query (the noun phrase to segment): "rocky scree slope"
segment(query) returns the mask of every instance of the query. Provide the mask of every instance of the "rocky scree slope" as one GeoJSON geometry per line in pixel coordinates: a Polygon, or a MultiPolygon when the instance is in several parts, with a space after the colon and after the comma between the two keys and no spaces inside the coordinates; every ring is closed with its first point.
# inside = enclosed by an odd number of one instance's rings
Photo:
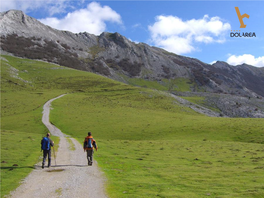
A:
{"type": "MultiPolygon", "coordinates": [[[[200,105],[208,109],[215,111],[214,115],[209,111],[210,112],[206,114],[207,115],[215,117],[229,117],[260,118],[264,118],[264,100],[261,98],[249,97],[245,97],[234,95],[229,94],[217,93],[191,92],[178,92],[177,95],[181,97],[196,97],[203,98],[203,100],[200,105]]],[[[192,104],[192,106],[195,106],[199,109],[203,112],[203,109],[198,107],[197,106],[196,104],[192,104]]]]}
{"type": "Polygon", "coordinates": [[[212,65],[204,63],[196,59],[177,55],[156,47],[152,47],[144,43],[134,43],[118,33],[109,33],[105,32],[98,36],[86,32],[75,34],[68,31],[62,31],[54,29],[25,14],[22,11],[14,10],[0,13],[1,43],[2,53],[10,53],[16,56],[42,60],[81,70],[97,73],[119,81],[126,82],[128,78],[139,78],[147,80],[160,82],[164,79],[169,79],[186,78],[193,84],[191,92],[196,92],[200,90],[211,93],[221,93],[235,95],[245,97],[252,97],[261,99],[264,95],[264,68],[259,68],[245,64],[235,67],[219,61],[212,65]]]}

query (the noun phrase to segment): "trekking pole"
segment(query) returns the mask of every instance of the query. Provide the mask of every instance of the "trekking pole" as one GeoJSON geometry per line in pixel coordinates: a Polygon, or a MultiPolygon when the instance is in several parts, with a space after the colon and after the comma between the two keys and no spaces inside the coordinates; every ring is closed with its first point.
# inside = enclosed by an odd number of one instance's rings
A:
{"type": "Polygon", "coordinates": [[[56,165],[56,157],[54,147],[53,145],[53,150],[55,162],[55,167],[56,165]]]}

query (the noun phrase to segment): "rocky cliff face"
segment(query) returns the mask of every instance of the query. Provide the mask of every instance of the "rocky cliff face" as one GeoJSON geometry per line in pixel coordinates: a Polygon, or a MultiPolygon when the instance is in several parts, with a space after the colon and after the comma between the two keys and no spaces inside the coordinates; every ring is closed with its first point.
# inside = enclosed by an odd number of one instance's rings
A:
{"type": "Polygon", "coordinates": [[[11,10],[0,14],[1,42],[1,47],[4,52],[12,53],[14,55],[34,59],[40,59],[59,64],[65,66],[91,72],[97,73],[113,79],[125,82],[127,78],[140,78],[159,82],[164,79],[170,79],[185,78],[194,84],[192,91],[202,90],[211,93],[220,93],[259,98],[264,97],[264,68],[258,68],[248,65],[244,65],[233,67],[224,62],[217,62],[212,65],[207,64],[195,59],[174,54],[159,48],[153,47],[143,43],[136,44],[118,33],[110,33],[104,32],[99,37],[85,32],[76,34],[66,31],[62,31],[54,29],[41,23],[37,20],[28,16],[21,11],[11,10]]]}

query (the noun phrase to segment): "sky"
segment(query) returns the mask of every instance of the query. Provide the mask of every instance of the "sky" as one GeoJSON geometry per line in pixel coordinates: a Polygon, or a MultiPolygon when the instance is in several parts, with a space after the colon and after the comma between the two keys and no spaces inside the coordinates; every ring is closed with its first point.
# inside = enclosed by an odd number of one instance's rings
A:
{"type": "Polygon", "coordinates": [[[1,0],[0,7],[1,12],[13,9],[22,10],[28,15],[37,19],[43,23],[57,29],[70,31],[75,33],[84,32],[99,35],[103,32],[117,32],[136,43],[142,42],[152,46],[159,47],[176,54],[199,59],[206,63],[211,64],[217,61],[224,61],[234,66],[246,63],[258,67],[264,67],[264,1],[211,1],[213,0],[201,1],[196,0],[190,1],[181,1],[177,0],[163,1],[138,0],[130,1],[114,0],[116,1],[60,0],[1,0]],[[241,28],[242,23],[247,27],[241,28]],[[235,7],[238,7],[239,12],[238,14],[235,7]],[[243,38],[243,34],[247,36],[243,38]],[[248,18],[244,16],[247,14],[248,18]]]}

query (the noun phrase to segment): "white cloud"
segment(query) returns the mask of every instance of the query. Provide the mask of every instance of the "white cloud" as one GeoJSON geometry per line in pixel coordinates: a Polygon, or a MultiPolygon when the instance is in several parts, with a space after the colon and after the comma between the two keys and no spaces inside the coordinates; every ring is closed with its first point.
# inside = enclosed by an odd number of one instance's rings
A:
{"type": "Polygon", "coordinates": [[[70,2],[69,0],[55,0],[57,1],[51,0],[44,0],[46,1],[40,0],[2,0],[1,2],[0,11],[6,11],[12,9],[21,10],[25,12],[26,12],[41,8],[41,9],[46,11],[51,15],[58,13],[62,13],[65,12],[66,7],[68,7],[70,2]]]}
{"type": "Polygon", "coordinates": [[[213,61],[208,64],[211,64],[212,65],[218,61],[213,61]]]}
{"type": "Polygon", "coordinates": [[[235,55],[229,55],[229,59],[228,57],[227,62],[231,65],[240,65],[244,63],[254,66],[259,67],[264,67],[264,56],[260,57],[256,57],[250,54],[244,54],[242,55],[237,56],[235,55]]]}
{"type": "Polygon", "coordinates": [[[133,28],[136,28],[141,27],[141,24],[139,23],[135,24],[131,27],[133,28]]]}
{"type": "Polygon", "coordinates": [[[140,42],[135,40],[134,42],[131,38],[128,38],[128,40],[137,44],[141,43],[140,42]]]}
{"type": "Polygon", "coordinates": [[[121,16],[116,12],[109,7],[108,6],[104,6],[102,7],[99,3],[93,2],[89,4],[88,4],[87,8],[78,10],[75,11],[67,14],[64,18],[60,19],[54,17],[42,19],[40,19],[41,22],[54,28],[61,30],[65,30],[77,33],[86,31],[87,32],[98,35],[104,31],[106,30],[106,26],[105,22],[108,21],[120,24],[122,24],[121,16]]]}
{"type": "Polygon", "coordinates": [[[221,43],[225,42],[225,36],[227,31],[231,29],[230,23],[223,23],[220,17],[214,17],[210,18],[207,14],[201,19],[193,19],[184,21],[180,18],[176,16],[165,16],[161,15],[156,17],[156,22],[152,25],[148,27],[151,34],[151,41],[155,46],[161,47],[169,51],[179,54],[189,53],[196,50],[195,45],[199,43],[221,43]]]}

